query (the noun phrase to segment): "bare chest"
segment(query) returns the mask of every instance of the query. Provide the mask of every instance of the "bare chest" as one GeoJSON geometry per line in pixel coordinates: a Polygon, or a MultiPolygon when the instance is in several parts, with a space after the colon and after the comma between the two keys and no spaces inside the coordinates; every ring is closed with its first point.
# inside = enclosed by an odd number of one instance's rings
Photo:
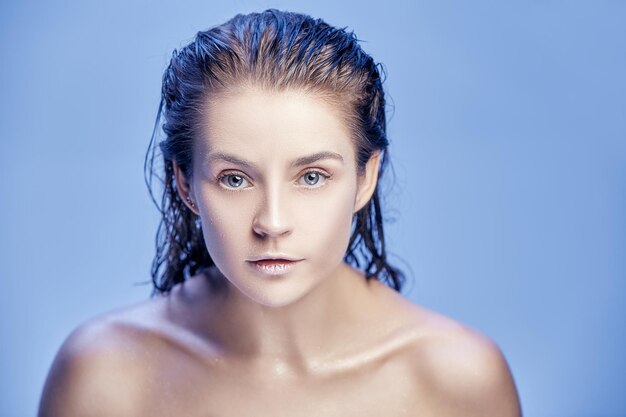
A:
{"type": "Polygon", "coordinates": [[[424,407],[420,400],[419,388],[411,377],[410,371],[397,362],[378,364],[356,371],[318,377],[306,377],[298,376],[279,366],[260,367],[253,370],[226,363],[219,363],[209,366],[181,360],[161,370],[150,383],[149,399],[146,403],[146,415],[155,416],[241,417],[254,416],[289,417],[382,416],[390,417],[401,416],[428,415],[418,411],[424,407]]]}

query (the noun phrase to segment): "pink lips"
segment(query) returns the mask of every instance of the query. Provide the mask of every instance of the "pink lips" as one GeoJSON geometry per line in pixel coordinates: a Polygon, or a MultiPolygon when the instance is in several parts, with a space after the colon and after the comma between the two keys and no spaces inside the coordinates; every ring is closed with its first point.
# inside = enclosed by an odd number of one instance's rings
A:
{"type": "Polygon", "coordinates": [[[291,271],[300,260],[272,259],[261,259],[256,261],[251,261],[250,263],[255,270],[263,274],[270,275],[280,275],[285,274],[291,271]]]}

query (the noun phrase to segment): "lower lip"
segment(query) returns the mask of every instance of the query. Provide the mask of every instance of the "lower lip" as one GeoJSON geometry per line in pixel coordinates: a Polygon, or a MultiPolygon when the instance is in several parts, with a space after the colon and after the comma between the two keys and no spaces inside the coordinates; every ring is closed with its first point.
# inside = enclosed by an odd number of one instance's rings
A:
{"type": "Polygon", "coordinates": [[[251,262],[252,267],[258,272],[268,275],[281,275],[286,274],[293,270],[296,264],[301,261],[291,261],[279,260],[275,261],[265,260],[261,261],[251,262]]]}

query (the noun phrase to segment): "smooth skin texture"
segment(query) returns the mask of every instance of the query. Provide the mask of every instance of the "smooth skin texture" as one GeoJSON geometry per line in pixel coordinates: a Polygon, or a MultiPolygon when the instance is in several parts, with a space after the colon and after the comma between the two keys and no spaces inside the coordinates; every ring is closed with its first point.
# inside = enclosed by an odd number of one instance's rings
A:
{"type": "Polygon", "coordinates": [[[107,416],[387,416],[448,416],[515,417],[521,415],[518,397],[508,366],[496,344],[476,332],[413,303],[375,279],[367,281],[362,273],[341,261],[348,242],[352,215],[368,202],[377,180],[378,153],[368,162],[364,175],[357,175],[354,146],[340,112],[324,99],[299,91],[269,92],[249,87],[215,98],[208,108],[203,140],[195,145],[193,176],[186,179],[176,166],[177,186],[183,200],[190,195],[190,208],[201,218],[206,244],[217,266],[209,273],[222,275],[228,282],[227,292],[215,293],[200,274],[175,287],[169,296],[156,298],[97,317],[78,327],[63,344],[48,375],[40,406],[40,417],[107,416]],[[280,276],[263,276],[250,267],[250,260],[276,253],[300,259],[291,273],[280,276]]]}

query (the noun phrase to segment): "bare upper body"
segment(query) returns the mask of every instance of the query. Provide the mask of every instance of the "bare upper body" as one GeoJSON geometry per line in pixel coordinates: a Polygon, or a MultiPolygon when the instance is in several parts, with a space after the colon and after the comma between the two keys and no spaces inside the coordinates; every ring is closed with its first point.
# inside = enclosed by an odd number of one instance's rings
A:
{"type": "Polygon", "coordinates": [[[492,342],[469,329],[417,306],[375,279],[366,280],[363,273],[342,262],[351,241],[353,220],[374,198],[381,152],[371,153],[367,162],[359,163],[352,130],[337,102],[303,89],[269,90],[243,83],[227,93],[213,96],[204,110],[202,128],[189,154],[194,156],[190,174],[171,161],[176,183],[169,186],[179,192],[185,218],[177,221],[196,227],[199,219],[205,247],[216,267],[204,272],[212,277],[197,275],[174,287],[169,294],[97,318],[79,327],[64,343],[53,365],[43,393],[40,417],[172,416],[263,417],[408,416],[517,417],[520,413],[516,390],[504,358],[492,342]],[[225,290],[213,289],[208,282],[225,282],[225,290]]]}
{"type": "Polygon", "coordinates": [[[233,290],[226,296],[213,294],[201,274],[177,286],[168,296],[160,297],[91,320],[74,331],[60,349],[47,380],[40,406],[40,417],[107,416],[234,416],[448,416],[515,417],[521,414],[515,386],[504,358],[492,341],[459,324],[418,306],[374,279],[368,281],[356,270],[343,264],[337,279],[320,285],[309,297],[332,288],[334,294],[321,309],[297,309],[307,300],[285,307],[278,326],[273,313],[280,309],[254,310],[258,305],[231,307],[246,300],[233,290]],[[310,316],[301,315],[302,311],[315,311],[310,316]]]}
{"type": "Polygon", "coordinates": [[[95,318],[76,329],[63,344],[51,368],[41,400],[40,417],[207,416],[229,417],[444,416],[518,417],[520,413],[516,390],[507,364],[496,346],[488,338],[414,304],[393,290],[342,262],[362,249],[368,262],[387,266],[377,183],[384,166],[387,145],[384,94],[379,67],[359,46],[354,35],[303,15],[270,10],[260,14],[239,15],[217,28],[197,34],[196,40],[174,55],[164,75],[161,102],[166,137],[159,145],[163,156],[164,192],[160,209],[168,239],[157,251],[156,264],[165,267],[170,285],[199,264],[217,266],[184,281],[165,295],[95,318]],[[218,279],[227,286],[219,291],[207,284],[218,279]]]}

